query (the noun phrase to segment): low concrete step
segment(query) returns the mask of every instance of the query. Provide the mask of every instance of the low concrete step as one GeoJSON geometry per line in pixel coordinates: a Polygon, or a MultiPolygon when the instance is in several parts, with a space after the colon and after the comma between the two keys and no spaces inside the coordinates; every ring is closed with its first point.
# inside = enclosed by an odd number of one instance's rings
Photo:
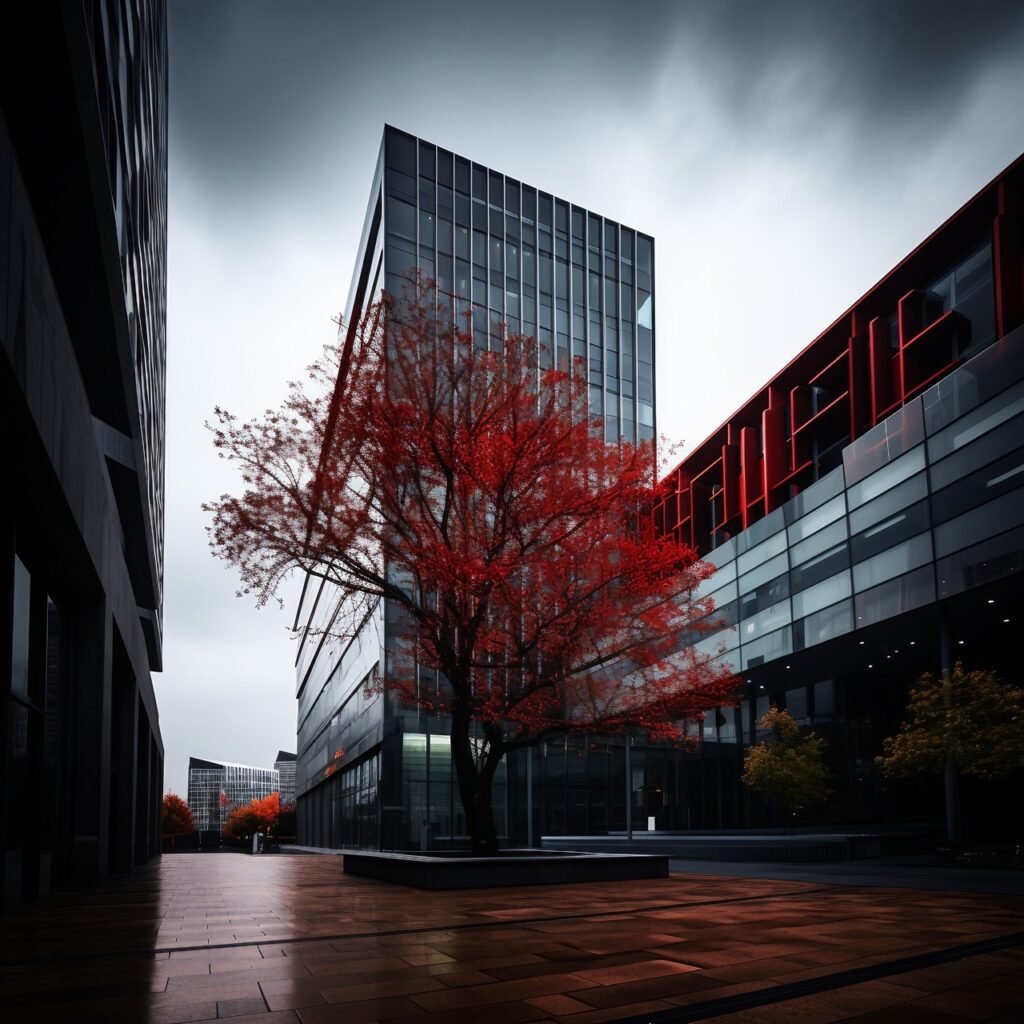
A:
{"type": "Polygon", "coordinates": [[[881,856],[884,851],[881,837],[872,835],[776,836],[662,836],[642,834],[634,836],[632,843],[623,837],[542,837],[542,845],[544,849],[595,852],[619,852],[656,853],[683,860],[710,860],[757,863],[832,863],[881,856]]]}

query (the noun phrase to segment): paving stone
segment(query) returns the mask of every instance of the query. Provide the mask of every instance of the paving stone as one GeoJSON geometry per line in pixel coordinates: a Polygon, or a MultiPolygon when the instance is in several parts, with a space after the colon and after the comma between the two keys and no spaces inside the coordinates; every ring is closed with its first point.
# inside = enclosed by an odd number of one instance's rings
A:
{"type": "Polygon", "coordinates": [[[55,1024],[145,1020],[149,1024],[183,1024],[226,1017],[237,1024],[412,1022],[511,1024],[550,1020],[590,1024],[677,1007],[693,1011],[710,1001],[741,995],[764,996],[760,1004],[722,1018],[732,1024],[828,1024],[834,1019],[866,1024],[1024,1020],[1024,949],[1015,947],[780,1002],[770,1002],[775,987],[1020,931],[1024,897],[842,886],[691,874],[646,881],[431,893],[343,875],[338,857],[164,856],[139,874],[92,892],[57,894],[41,905],[16,909],[0,917],[0,1018],[7,1024],[55,1024]]]}

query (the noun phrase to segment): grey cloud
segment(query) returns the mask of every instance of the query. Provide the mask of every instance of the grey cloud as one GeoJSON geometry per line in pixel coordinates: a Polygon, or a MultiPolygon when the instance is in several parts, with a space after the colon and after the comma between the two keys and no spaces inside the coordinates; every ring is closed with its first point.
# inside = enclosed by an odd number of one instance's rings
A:
{"type": "Polygon", "coordinates": [[[201,424],[217,402],[246,417],[278,402],[285,386],[334,334],[328,316],[343,305],[382,125],[386,120],[657,235],[659,425],[695,444],[874,280],[1020,152],[1024,135],[1024,4],[741,2],[493,2],[356,4],[270,3],[263,0],[174,0],[169,4],[171,85],[167,519],[166,670],[158,685],[170,785],[181,789],[188,753],[260,763],[294,742],[294,653],[284,629],[288,616],[234,598],[237,577],[208,556],[199,504],[238,482],[213,456],[201,424]]]}
{"type": "Polygon", "coordinates": [[[310,146],[334,153],[350,138],[379,133],[381,106],[484,133],[494,125],[515,127],[540,122],[555,127],[583,103],[613,102],[641,113],[657,73],[672,77],[679,48],[701,68],[704,86],[737,130],[779,129],[779,108],[794,102],[798,117],[788,127],[795,133],[844,124],[882,143],[890,133],[932,131],[984,70],[1021,50],[1024,39],[1024,5],[1006,2],[956,3],[946,0],[797,3],[736,0],[702,3],[455,3],[271,3],[264,0],[229,0],[213,4],[180,1],[171,6],[173,139],[192,174],[229,181],[236,196],[280,185],[287,172],[303,178],[310,146]]]}

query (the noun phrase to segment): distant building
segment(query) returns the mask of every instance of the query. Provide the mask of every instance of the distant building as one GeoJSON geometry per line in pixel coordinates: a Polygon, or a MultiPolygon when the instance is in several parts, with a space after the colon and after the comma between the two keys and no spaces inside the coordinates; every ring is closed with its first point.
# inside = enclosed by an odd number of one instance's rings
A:
{"type": "Polygon", "coordinates": [[[167,152],[167,44],[164,0],[69,1],[6,7],[0,42],[0,434],[3,438],[4,494],[0,515],[0,796],[6,830],[0,862],[0,890],[4,906],[35,898],[55,888],[86,885],[129,871],[159,853],[164,752],[151,673],[161,669],[163,584],[167,152]]]}
{"type": "Polygon", "coordinates": [[[233,810],[279,790],[279,772],[275,769],[262,768],[226,762],[215,762],[194,757],[189,757],[188,802],[197,830],[220,830],[233,810]]]}
{"type": "Polygon", "coordinates": [[[274,768],[279,773],[280,791],[280,800],[282,805],[296,803],[296,754],[279,750],[275,761],[274,768]]]}

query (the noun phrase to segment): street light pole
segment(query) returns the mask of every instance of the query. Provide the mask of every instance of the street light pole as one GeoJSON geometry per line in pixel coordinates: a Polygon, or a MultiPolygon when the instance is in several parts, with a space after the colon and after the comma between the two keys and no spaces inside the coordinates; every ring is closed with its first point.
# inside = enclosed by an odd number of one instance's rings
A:
{"type": "Polygon", "coordinates": [[[632,782],[631,759],[631,737],[628,731],[625,735],[625,766],[626,788],[626,822],[627,842],[631,843],[633,838],[632,829],[632,782]]]}
{"type": "Polygon", "coordinates": [[[524,748],[527,762],[526,767],[527,805],[527,837],[528,847],[533,848],[534,842],[533,799],[533,769],[532,748],[528,746],[524,748]]]}

